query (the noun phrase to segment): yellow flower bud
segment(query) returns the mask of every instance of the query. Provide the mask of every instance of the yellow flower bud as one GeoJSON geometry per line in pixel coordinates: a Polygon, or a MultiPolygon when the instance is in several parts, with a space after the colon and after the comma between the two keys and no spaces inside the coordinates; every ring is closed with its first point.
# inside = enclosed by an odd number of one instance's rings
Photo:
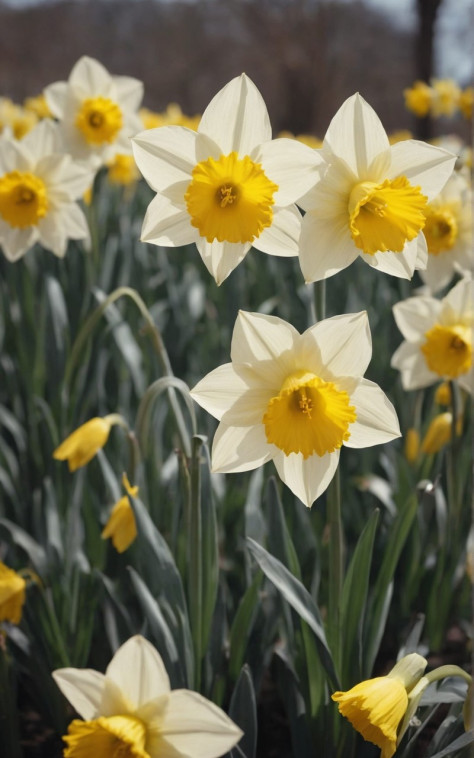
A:
{"type": "MultiPolygon", "coordinates": [[[[127,495],[125,495],[116,502],[112,510],[108,521],[102,532],[101,537],[104,539],[111,538],[114,546],[117,551],[121,553],[125,551],[133,542],[137,535],[136,524],[134,514],[127,495]]],[[[139,490],[138,486],[131,486],[127,476],[123,473],[122,482],[124,487],[129,495],[133,497],[137,496],[139,490]]]]}
{"type": "MultiPolygon", "coordinates": [[[[449,411],[436,416],[431,422],[421,445],[421,452],[427,454],[434,454],[440,451],[451,440],[452,426],[452,415],[449,411]]],[[[462,417],[457,419],[456,428],[456,434],[459,436],[462,432],[462,417]]]]}
{"type": "Polygon", "coordinates": [[[437,388],[435,394],[435,401],[438,405],[447,406],[451,405],[451,390],[450,386],[448,382],[442,382],[437,388]]]}
{"type": "Polygon", "coordinates": [[[25,601],[25,592],[26,582],[20,575],[0,561],[0,621],[8,621],[14,624],[19,624],[21,620],[22,608],[25,601]]]}
{"type": "Polygon", "coordinates": [[[404,448],[406,460],[410,463],[414,463],[417,459],[419,453],[420,447],[420,436],[418,430],[414,428],[411,428],[407,430],[405,437],[405,444],[404,448]]]}
{"type": "Polygon", "coordinates": [[[77,429],[70,435],[57,447],[53,453],[53,457],[57,460],[67,460],[71,472],[87,464],[106,443],[108,439],[112,423],[109,417],[96,417],[91,419],[77,429]]]}

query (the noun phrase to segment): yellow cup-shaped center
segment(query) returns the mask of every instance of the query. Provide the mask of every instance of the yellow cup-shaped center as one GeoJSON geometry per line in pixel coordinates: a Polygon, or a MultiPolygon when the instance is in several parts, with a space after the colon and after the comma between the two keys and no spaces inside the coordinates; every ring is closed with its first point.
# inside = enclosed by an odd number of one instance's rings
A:
{"type": "Polygon", "coordinates": [[[209,243],[214,241],[238,243],[252,242],[267,227],[271,225],[273,218],[273,194],[278,190],[278,186],[269,180],[260,164],[254,162],[247,156],[240,158],[235,151],[226,156],[222,155],[218,160],[210,158],[197,164],[192,172],[192,179],[184,196],[192,225],[198,229],[201,236],[206,238],[209,243]]]}
{"type": "Polygon", "coordinates": [[[426,223],[423,232],[427,242],[428,252],[433,255],[437,255],[440,253],[451,249],[454,245],[458,236],[458,226],[457,221],[452,209],[447,206],[446,207],[437,209],[428,207],[426,215],[426,223]]]}
{"type": "Polygon", "coordinates": [[[75,720],[69,726],[68,733],[63,740],[67,743],[63,758],[116,758],[150,758],[145,749],[146,739],[146,728],[144,723],[138,718],[128,715],[118,715],[110,717],[101,717],[92,721],[85,721],[75,720]]]}
{"type": "Polygon", "coordinates": [[[17,228],[24,228],[35,225],[45,216],[48,210],[48,200],[45,183],[41,179],[32,173],[26,172],[12,171],[0,177],[0,216],[11,226],[17,228]]]}
{"type": "Polygon", "coordinates": [[[463,325],[444,326],[437,324],[425,334],[426,342],[420,347],[429,369],[441,376],[453,379],[468,371],[472,364],[472,331],[470,327],[463,325]]]}
{"type": "Polygon", "coordinates": [[[421,194],[420,187],[413,187],[404,176],[391,180],[385,180],[382,184],[366,181],[355,185],[351,192],[348,205],[350,230],[352,238],[357,247],[367,254],[390,251],[401,252],[407,242],[415,238],[423,228],[425,223],[424,210],[428,199],[421,194]]]}
{"type": "Polygon", "coordinates": [[[118,104],[108,98],[100,97],[90,98],[83,101],[76,115],[75,123],[77,127],[82,134],[87,144],[97,146],[114,142],[123,125],[123,117],[122,112],[118,104]]]}
{"type": "Polygon", "coordinates": [[[274,444],[286,454],[301,452],[305,459],[314,454],[321,456],[339,449],[350,436],[349,425],[356,420],[355,408],[350,405],[349,395],[344,390],[339,390],[333,382],[326,382],[310,372],[300,371],[289,376],[284,382],[278,395],[269,401],[263,420],[268,443],[274,444]]]}

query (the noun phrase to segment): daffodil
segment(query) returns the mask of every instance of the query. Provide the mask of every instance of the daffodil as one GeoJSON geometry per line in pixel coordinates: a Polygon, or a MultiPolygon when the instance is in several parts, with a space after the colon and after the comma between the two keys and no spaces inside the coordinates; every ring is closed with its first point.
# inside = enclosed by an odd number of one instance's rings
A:
{"type": "Polygon", "coordinates": [[[12,140],[0,140],[0,246],[8,260],[15,261],[22,257],[37,241],[60,258],[65,255],[68,239],[89,241],[89,232],[87,222],[83,213],[76,202],[92,181],[93,175],[89,169],[73,161],[71,157],[62,153],[57,127],[51,120],[43,120],[19,142],[12,140]]]}
{"type": "Polygon", "coordinates": [[[243,259],[252,246],[263,252],[281,256],[297,256],[301,217],[294,203],[314,182],[322,162],[317,152],[294,140],[283,139],[271,140],[271,129],[266,107],[259,91],[248,77],[243,74],[226,85],[213,99],[206,109],[196,132],[181,126],[168,126],[143,132],[132,139],[135,158],[139,168],[152,189],[158,193],[147,210],[142,231],[142,241],[172,247],[195,243],[206,266],[219,285],[243,259]]]}
{"type": "Polygon", "coordinates": [[[457,381],[461,387],[472,394],[474,390],[474,371],[472,358],[474,317],[472,280],[466,277],[455,285],[442,300],[423,296],[413,297],[396,304],[393,309],[395,320],[405,339],[393,355],[391,365],[400,371],[404,389],[409,390],[421,388],[436,383],[441,379],[457,381]]]}
{"type": "Polygon", "coordinates": [[[448,284],[456,272],[466,273],[473,268],[471,207],[472,197],[468,181],[462,174],[454,173],[450,178],[438,196],[429,203],[425,211],[426,221],[423,233],[426,239],[428,251],[428,260],[426,269],[420,271],[420,276],[434,293],[448,284]]]}
{"type": "Polygon", "coordinates": [[[431,114],[436,117],[443,116],[453,116],[458,108],[461,91],[457,83],[450,79],[432,79],[433,97],[431,107],[431,114]]]}
{"type": "Polygon", "coordinates": [[[408,279],[412,277],[414,269],[426,267],[427,251],[423,233],[426,206],[442,189],[453,169],[456,157],[443,150],[415,140],[402,141],[390,146],[387,135],[375,112],[358,93],[342,105],[329,126],[320,153],[327,165],[327,170],[319,175],[314,186],[298,203],[305,211],[300,242],[300,264],[306,281],[311,282],[331,276],[348,266],[359,256],[371,266],[382,272],[408,279]]]}
{"type": "Polygon", "coordinates": [[[142,130],[142,123],[138,115],[138,109],[143,96],[143,84],[139,80],[126,76],[112,76],[101,63],[85,55],[73,67],[68,82],[57,82],[46,87],[44,92],[48,107],[60,123],[65,149],[77,159],[88,160],[96,167],[112,159],[117,153],[126,154],[131,152],[130,137],[142,130]]]}
{"type": "MultiPolygon", "coordinates": [[[[451,412],[445,412],[435,416],[429,425],[421,445],[421,452],[427,454],[434,454],[438,452],[450,442],[452,435],[452,431],[453,417],[451,412]]],[[[463,422],[462,415],[457,419],[456,426],[456,432],[457,436],[461,436],[463,422]]]]}
{"type": "Polygon", "coordinates": [[[101,535],[103,539],[111,538],[113,544],[117,551],[121,553],[128,549],[135,539],[137,535],[137,529],[134,514],[128,496],[134,497],[138,495],[139,490],[138,486],[131,486],[127,476],[123,473],[122,482],[127,494],[118,500],[114,505],[107,523],[103,530],[101,535]]]}
{"type": "Polygon", "coordinates": [[[231,348],[232,362],[219,367],[202,379],[191,392],[192,397],[206,410],[221,421],[214,437],[212,453],[213,471],[228,473],[251,470],[273,459],[280,478],[307,507],[326,489],[336,470],[342,445],[358,448],[386,442],[400,436],[398,421],[393,407],[377,384],[362,378],[373,352],[366,312],[335,317],[318,323],[301,334],[289,324],[277,317],[240,311],[234,329],[231,348]]]}
{"type": "Polygon", "coordinates": [[[23,577],[0,561],[0,622],[5,621],[15,624],[19,624],[21,620],[22,610],[25,600],[25,593],[26,583],[23,577]]]}
{"type": "Polygon", "coordinates": [[[107,176],[110,183],[113,184],[128,187],[134,185],[140,177],[140,175],[135,162],[133,156],[128,154],[116,154],[114,158],[107,164],[108,172],[107,176]]]}
{"type": "Polygon", "coordinates": [[[83,720],[75,719],[69,726],[68,733],[64,738],[67,746],[64,752],[65,758],[103,757],[122,756],[126,758],[216,758],[228,752],[241,738],[242,732],[221,709],[197,693],[183,689],[171,691],[169,679],[162,660],[155,648],[140,635],[131,638],[118,649],[104,674],[90,669],[65,668],[54,671],[53,676],[60,689],[83,720]]]}
{"type": "Polygon", "coordinates": [[[420,434],[416,428],[409,428],[405,435],[405,440],[404,451],[406,459],[410,463],[415,463],[418,457],[420,449],[420,434]]]}
{"type": "Polygon", "coordinates": [[[426,117],[430,111],[432,102],[434,97],[434,89],[421,80],[416,80],[411,88],[406,88],[403,92],[405,100],[405,107],[419,117],[426,117]]]}
{"type": "Polygon", "coordinates": [[[459,108],[466,119],[472,119],[472,114],[474,99],[474,88],[471,86],[467,86],[461,93],[459,97],[459,108]]]}
{"type": "Polygon", "coordinates": [[[72,472],[87,464],[107,442],[112,425],[116,423],[120,423],[120,417],[116,414],[111,414],[104,417],[94,417],[79,427],[60,444],[53,452],[53,457],[57,460],[63,461],[68,460],[69,470],[72,472]]]}
{"type": "MultiPolygon", "coordinates": [[[[381,758],[392,758],[402,736],[401,724],[410,706],[410,694],[421,681],[427,662],[422,656],[414,653],[403,657],[387,675],[363,681],[346,692],[335,692],[331,698],[338,703],[340,713],[348,719],[356,730],[367,740],[381,748],[381,758]]],[[[422,688],[416,698],[416,704],[418,703],[422,688]]]]}

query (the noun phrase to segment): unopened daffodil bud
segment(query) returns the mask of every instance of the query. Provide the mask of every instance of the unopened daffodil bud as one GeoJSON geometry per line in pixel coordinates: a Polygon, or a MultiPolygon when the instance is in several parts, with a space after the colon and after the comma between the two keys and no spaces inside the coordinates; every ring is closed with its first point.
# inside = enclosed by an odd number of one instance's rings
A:
{"type": "Polygon", "coordinates": [[[435,403],[442,406],[450,406],[452,399],[451,390],[450,386],[448,382],[442,382],[437,388],[435,394],[435,403]]]}
{"type": "Polygon", "coordinates": [[[0,561],[0,622],[4,621],[8,621],[13,624],[19,624],[21,620],[22,608],[25,601],[25,593],[26,583],[23,577],[0,561]]]}
{"type": "MultiPolygon", "coordinates": [[[[451,439],[452,429],[452,415],[449,411],[436,416],[431,422],[421,445],[421,452],[425,454],[434,454],[440,451],[444,446],[448,444],[451,439]]],[[[456,424],[456,434],[459,436],[462,432],[462,418],[460,417],[456,424]]]]}
{"type": "Polygon", "coordinates": [[[387,675],[363,681],[346,692],[336,692],[331,696],[338,704],[340,713],[348,719],[356,730],[367,740],[381,748],[381,758],[390,758],[396,752],[399,727],[409,707],[409,694],[422,678],[427,662],[422,656],[412,653],[402,658],[387,675]]]}
{"type": "Polygon", "coordinates": [[[117,424],[126,426],[125,422],[119,414],[111,414],[104,417],[95,417],[91,419],[77,429],[62,442],[53,452],[53,457],[57,460],[67,460],[71,473],[87,464],[107,442],[112,425],[117,424]]]}
{"type": "Polygon", "coordinates": [[[138,486],[131,486],[127,476],[123,473],[122,482],[127,494],[118,500],[115,504],[112,510],[108,521],[101,534],[103,539],[111,538],[114,546],[117,551],[121,553],[125,551],[134,541],[137,535],[137,529],[134,514],[128,496],[137,497],[139,490],[138,486]]]}
{"type": "Polygon", "coordinates": [[[417,460],[420,448],[420,436],[418,430],[414,428],[411,428],[407,430],[405,437],[405,444],[404,449],[406,458],[409,463],[413,463],[417,460]]]}

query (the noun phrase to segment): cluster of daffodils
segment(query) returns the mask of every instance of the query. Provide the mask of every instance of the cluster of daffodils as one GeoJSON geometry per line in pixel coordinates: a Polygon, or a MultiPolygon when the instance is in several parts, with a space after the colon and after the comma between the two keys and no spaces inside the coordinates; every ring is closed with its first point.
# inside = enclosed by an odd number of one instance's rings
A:
{"type": "Polygon", "coordinates": [[[462,90],[456,82],[450,79],[432,79],[430,85],[418,79],[411,87],[404,89],[405,107],[417,116],[421,118],[430,114],[434,117],[446,116],[453,117],[459,112],[467,119],[471,119],[474,97],[474,88],[469,86],[462,90]]]}
{"type": "Polygon", "coordinates": [[[88,756],[122,756],[129,758],[218,758],[226,753],[240,741],[242,732],[221,709],[197,693],[183,689],[171,691],[169,679],[162,660],[155,648],[140,635],[131,638],[118,649],[104,674],[90,669],[67,668],[56,670],[53,675],[57,685],[81,718],[72,721],[64,738],[66,745],[64,758],[84,758],[88,756]]]}
{"type": "Polygon", "coordinates": [[[141,130],[142,124],[137,112],[144,92],[141,82],[129,77],[111,76],[99,62],[83,56],[73,68],[68,82],[58,82],[47,87],[43,98],[30,99],[26,113],[30,114],[29,128],[21,131],[12,120],[12,107],[4,101],[0,102],[0,165],[0,247],[9,261],[17,261],[37,242],[60,258],[64,256],[69,240],[81,240],[87,249],[90,229],[79,203],[92,184],[98,168],[113,161],[118,154],[131,154],[130,137],[141,130]],[[10,121],[4,116],[10,112],[10,121]]]}

